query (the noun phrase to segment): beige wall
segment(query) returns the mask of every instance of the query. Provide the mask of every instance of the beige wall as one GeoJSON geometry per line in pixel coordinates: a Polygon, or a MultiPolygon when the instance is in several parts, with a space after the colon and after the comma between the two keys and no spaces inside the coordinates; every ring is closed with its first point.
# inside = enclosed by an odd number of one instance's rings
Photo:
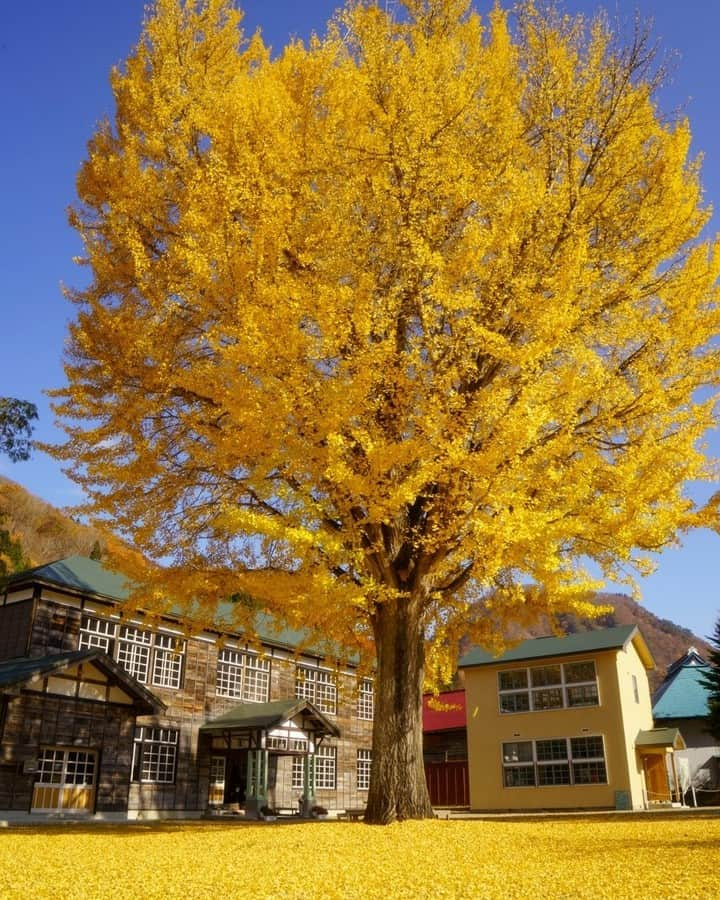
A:
{"type": "Polygon", "coordinates": [[[642,761],[634,746],[639,731],[653,729],[652,704],[647,672],[633,645],[629,644],[626,649],[617,653],[616,664],[618,693],[622,714],[622,733],[624,744],[624,750],[628,763],[628,777],[633,809],[641,809],[646,805],[645,788],[642,761]],[[639,702],[635,698],[633,683],[633,675],[637,679],[639,702]]]}
{"type": "Polygon", "coordinates": [[[633,808],[643,807],[642,776],[634,748],[634,740],[639,730],[653,727],[647,678],[643,665],[633,645],[629,644],[627,650],[611,650],[586,655],[560,656],[530,661],[481,666],[465,669],[467,704],[470,804],[472,809],[508,809],[613,808],[616,803],[615,791],[628,791],[633,808]],[[590,736],[603,736],[608,784],[529,787],[503,787],[502,742],[590,736]],[[579,661],[585,659],[595,659],[600,705],[592,707],[508,713],[500,713],[498,694],[498,672],[527,666],[579,661]],[[637,675],[641,702],[635,704],[631,674],[637,675]]]}

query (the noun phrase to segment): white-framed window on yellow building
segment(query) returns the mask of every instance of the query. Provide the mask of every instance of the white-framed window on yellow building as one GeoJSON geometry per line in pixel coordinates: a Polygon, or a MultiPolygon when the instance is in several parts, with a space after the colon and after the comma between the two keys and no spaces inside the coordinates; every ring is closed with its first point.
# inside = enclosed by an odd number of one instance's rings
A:
{"type": "Polygon", "coordinates": [[[607,774],[603,738],[599,735],[578,737],[506,742],[502,744],[503,785],[507,788],[607,784],[607,774]]]}
{"type": "Polygon", "coordinates": [[[511,669],[498,672],[499,710],[503,713],[538,711],[599,705],[599,698],[596,668],[593,660],[577,661],[511,669]]]}

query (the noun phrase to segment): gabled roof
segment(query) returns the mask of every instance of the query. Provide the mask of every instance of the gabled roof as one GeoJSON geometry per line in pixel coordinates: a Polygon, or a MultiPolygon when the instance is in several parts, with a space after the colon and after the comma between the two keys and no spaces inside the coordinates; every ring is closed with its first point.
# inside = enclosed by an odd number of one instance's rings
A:
{"type": "Polygon", "coordinates": [[[237,705],[226,713],[201,726],[200,731],[207,732],[270,730],[299,715],[311,726],[310,730],[318,734],[339,737],[341,732],[336,725],[329,720],[307,700],[292,698],[260,703],[246,703],[237,705]]]}
{"type": "Polygon", "coordinates": [[[653,699],[653,716],[655,720],[693,718],[701,718],[707,716],[709,711],[708,696],[709,692],[703,681],[703,677],[708,671],[710,667],[693,646],[686,654],[671,665],[663,682],[655,693],[653,699]]]}
{"type": "MultiPolygon", "coordinates": [[[[121,603],[127,600],[130,594],[131,586],[123,575],[107,568],[99,562],[80,555],[75,555],[15,574],[9,579],[8,588],[19,589],[25,586],[39,584],[115,603],[121,603]]],[[[294,649],[308,642],[309,635],[306,631],[295,630],[280,626],[272,617],[263,613],[257,613],[255,626],[258,637],[269,644],[285,648],[294,649]]],[[[238,633],[232,622],[233,603],[220,601],[217,606],[215,618],[218,631],[222,633],[238,633]]],[[[315,646],[308,646],[306,652],[312,655],[327,656],[329,652],[315,646]]],[[[168,609],[168,617],[182,618],[179,610],[168,609]]]]}
{"type": "Polygon", "coordinates": [[[0,690],[21,686],[39,676],[44,676],[84,662],[90,662],[117,684],[136,701],[135,708],[139,714],[154,714],[162,712],[166,705],[102,651],[98,649],[71,651],[39,657],[24,657],[0,662],[0,690]]]}
{"type": "Polygon", "coordinates": [[[530,661],[546,658],[581,654],[585,655],[606,650],[618,650],[623,649],[632,642],[646,668],[650,669],[654,668],[654,660],[637,626],[631,625],[624,625],[611,628],[576,633],[563,636],[547,636],[525,640],[497,656],[479,648],[473,648],[460,659],[459,666],[463,668],[513,662],[530,661]]]}
{"type": "Polygon", "coordinates": [[[637,736],[635,742],[635,746],[639,748],[648,747],[661,747],[682,750],[686,748],[685,742],[678,728],[655,728],[647,730],[640,731],[637,736]]]}

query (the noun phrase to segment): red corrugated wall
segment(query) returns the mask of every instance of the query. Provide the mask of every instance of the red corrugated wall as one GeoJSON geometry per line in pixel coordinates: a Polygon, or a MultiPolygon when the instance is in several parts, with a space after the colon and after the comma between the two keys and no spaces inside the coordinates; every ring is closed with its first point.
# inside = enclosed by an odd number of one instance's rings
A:
{"type": "Polygon", "coordinates": [[[469,786],[467,761],[461,760],[459,761],[433,762],[425,762],[425,773],[431,802],[433,806],[469,806],[469,786]]]}

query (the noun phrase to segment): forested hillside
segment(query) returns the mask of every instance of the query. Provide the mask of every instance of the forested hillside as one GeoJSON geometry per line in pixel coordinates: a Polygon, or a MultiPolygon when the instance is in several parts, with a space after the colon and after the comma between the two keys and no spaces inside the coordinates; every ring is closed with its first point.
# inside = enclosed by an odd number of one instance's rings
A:
{"type": "Polygon", "coordinates": [[[70,516],[30,493],[19,484],[0,476],[0,541],[4,539],[5,543],[0,550],[7,571],[12,572],[28,567],[42,564],[74,554],[92,555],[99,559],[104,552],[105,540],[99,531],[74,521],[70,516]]]}

